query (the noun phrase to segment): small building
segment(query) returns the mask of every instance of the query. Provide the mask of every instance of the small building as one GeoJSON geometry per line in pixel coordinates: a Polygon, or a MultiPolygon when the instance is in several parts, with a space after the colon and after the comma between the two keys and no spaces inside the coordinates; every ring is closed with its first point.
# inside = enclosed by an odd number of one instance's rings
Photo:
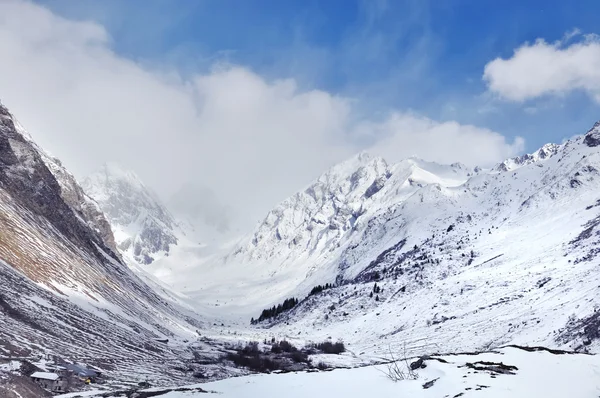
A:
{"type": "Polygon", "coordinates": [[[58,374],[60,376],[64,376],[62,377],[68,376],[69,372],[66,367],[58,365],[47,365],[46,368],[49,372],[58,374]]]}
{"type": "Polygon", "coordinates": [[[55,373],[43,372],[35,372],[29,377],[37,384],[41,387],[51,392],[66,392],[66,385],[65,378],[55,373]]]}
{"type": "Polygon", "coordinates": [[[88,365],[88,369],[96,373],[96,377],[98,378],[102,378],[104,371],[99,368],[98,368],[94,366],[88,365]]]}
{"type": "Polygon", "coordinates": [[[82,380],[86,381],[95,382],[97,377],[99,376],[97,372],[82,365],[76,364],[67,364],[65,366],[68,371],[71,371],[74,376],[78,377],[82,380]]]}

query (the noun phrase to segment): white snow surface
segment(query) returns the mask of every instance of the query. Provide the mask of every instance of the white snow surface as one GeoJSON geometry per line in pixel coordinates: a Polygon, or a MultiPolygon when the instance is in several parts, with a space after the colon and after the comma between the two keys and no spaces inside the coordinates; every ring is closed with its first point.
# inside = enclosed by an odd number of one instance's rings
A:
{"type": "MultiPolygon", "coordinates": [[[[441,357],[448,363],[426,360],[426,368],[417,370],[418,379],[394,382],[386,376],[387,366],[383,365],[310,373],[267,374],[238,377],[188,387],[193,388],[199,387],[224,398],[255,397],[265,398],[326,397],[330,398],[377,397],[481,397],[488,398],[521,397],[572,398],[597,397],[600,393],[600,357],[588,355],[557,355],[546,352],[528,352],[513,348],[505,348],[497,352],[474,355],[453,355],[441,357]],[[500,363],[516,367],[512,374],[494,374],[488,371],[470,369],[466,364],[481,361],[500,363]],[[432,381],[433,385],[427,388],[422,385],[432,381]]],[[[180,398],[210,396],[204,393],[180,391],[176,392],[166,392],[161,398],[180,398]]],[[[59,398],[76,397],[78,394],[65,394],[59,398]]]]}

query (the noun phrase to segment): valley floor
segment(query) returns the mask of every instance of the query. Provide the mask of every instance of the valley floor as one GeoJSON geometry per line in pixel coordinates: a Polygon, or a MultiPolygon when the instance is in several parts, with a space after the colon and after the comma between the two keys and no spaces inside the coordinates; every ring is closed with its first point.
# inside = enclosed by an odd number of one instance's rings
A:
{"type": "MultiPolygon", "coordinates": [[[[473,397],[490,398],[507,397],[582,398],[586,397],[595,398],[600,397],[600,356],[580,354],[554,354],[547,351],[537,351],[531,352],[516,348],[505,348],[494,352],[471,355],[451,355],[425,360],[426,368],[416,370],[419,377],[415,380],[392,381],[387,376],[387,365],[382,365],[309,373],[304,372],[280,374],[266,374],[238,377],[187,387],[188,391],[146,390],[149,396],[168,398],[184,398],[217,395],[224,398],[243,397],[278,398],[283,397],[342,397],[346,398],[361,397],[473,397]],[[192,391],[200,388],[206,392],[192,391]]],[[[85,395],[81,393],[62,395],[61,398],[90,397],[125,397],[126,395],[90,392],[85,395]]],[[[398,364],[406,369],[407,363],[398,364]]]]}

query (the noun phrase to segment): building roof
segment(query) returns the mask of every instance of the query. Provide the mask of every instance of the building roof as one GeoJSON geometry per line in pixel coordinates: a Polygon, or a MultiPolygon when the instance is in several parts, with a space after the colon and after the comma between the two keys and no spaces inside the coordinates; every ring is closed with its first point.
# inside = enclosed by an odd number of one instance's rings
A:
{"type": "Polygon", "coordinates": [[[96,372],[85,367],[81,365],[75,364],[68,364],[66,365],[67,369],[72,371],[79,376],[86,377],[97,377],[97,373],[96,372]]]}
{"type": "Polygon", "coordinates": [[[54,373],[40,372],[36,372],[31,375],[32,378],[36,378],[50,380],[56,380],[60,378],[60,376],[54,373]]]}

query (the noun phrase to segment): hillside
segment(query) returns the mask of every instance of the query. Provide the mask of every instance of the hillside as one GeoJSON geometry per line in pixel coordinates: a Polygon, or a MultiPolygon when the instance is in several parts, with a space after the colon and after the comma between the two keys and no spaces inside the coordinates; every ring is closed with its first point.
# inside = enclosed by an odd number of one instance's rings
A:
{"type": "Polygon", "coordinates": [[[117,374],[133,366],[135,371],[128,371],[129,377],[135,379],[151,372],[164,373],[169,358],[180,361],[185,353],[185,345],[182,341],[196,335],[196,329],[201,326],[197,315],[179,299],[165,291],[152,289],[126,266],[115,249],[108,223],[95,202],[85,195],[75,180],[62,166],[33,143],[6,108],[0,106],[0,351],[2,356],[33,359],[40,355],[56,355],[67,360],[93,363],[105,368],[110,374],[117,374]],[[166,338],[176,344],[166,345],[156,341],[166,338]]]}
{"type": "MultiPolygon", "coordinates": [[[[356,344],[355,350],[382,354],[388,344],[396,346],[407,345],[416,351],[443,351],[480,350],[509,343],[538,344],[596,352],[600,351],[599,330],[600,324],[598,294],[600,283],[596,256],[600,242],[595,236],[599,218],[600,154],[598,150],[600,125],[596,124],[587,134],[554,147],[555,151],[547,156],[522,157],[508,162],[512,166],[502,172],[500,168],[470,176],[464,183],[456,186],[438,183],[426,184],[403,198],[398,192],[410,182],[386,184],[371,198],[387,202],[391,191],[398,201],[390,206],[371,205],[372,215],[347,233],[331,255],[321,254],[312,260],[311,269],[328,269],[322,282],[337,282],[338,287],[309,298],[283,318],[293,326],[279,323],[273,328],[278,332],[306,334],[309,329],[312,337],[339,336],[356,344]]],[[[265,252],[257,245],[240,253],[265,252]]],[[[310,254],[303,264],[310,264],[310,254]]]]}

